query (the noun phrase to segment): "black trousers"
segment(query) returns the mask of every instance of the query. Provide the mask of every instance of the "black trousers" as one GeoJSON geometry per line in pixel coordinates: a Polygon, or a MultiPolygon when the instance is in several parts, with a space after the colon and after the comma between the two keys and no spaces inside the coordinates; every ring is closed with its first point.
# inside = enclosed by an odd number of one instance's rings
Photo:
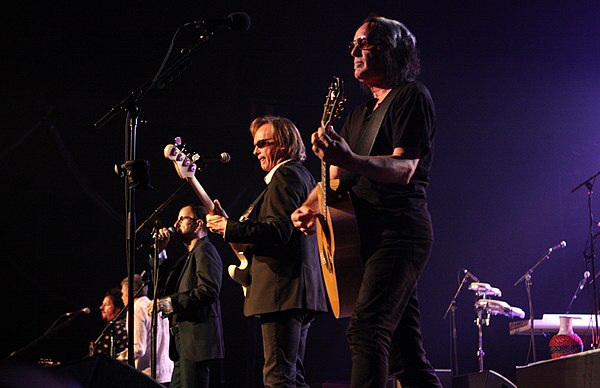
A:
{"type": "Polygon", "coordinates": [[[417,281],[425,266],[431,251],[432,241],[428,239],[412,239],[384,234],[376,240],[368,241],[372,245],[364,265],[364,275],[354,313],[351,318],[347,332],[352,358],[351,388],[384,387],[388,374],[394,374],[404,387],[442,387],[433,368],[425,356],[420,329],[420,315],[416,290],[417,281]]]}
{"type": "Polygon", "coordinates": [[[171,388],[208,388],[210,383],[210,360],[201,362],[193,361],[181,357],[182,351],[181,341],[178,329],[178,327],[173,327],[171,331],[172,333],[171,339],[175,340],[176,349],[180,359],[174,362],[174,367],[171,382],[169,386],[171,388]]]}
{"type": "Polygon", "coordinates": [[[312,311],[296,309],[266,314],[260,316],[264,357],[263,376],[264,388],[295,387],[310,387],[305,383],[304,366],[304,360],[305,348],[308,331],[315,315],[312,311]]]}

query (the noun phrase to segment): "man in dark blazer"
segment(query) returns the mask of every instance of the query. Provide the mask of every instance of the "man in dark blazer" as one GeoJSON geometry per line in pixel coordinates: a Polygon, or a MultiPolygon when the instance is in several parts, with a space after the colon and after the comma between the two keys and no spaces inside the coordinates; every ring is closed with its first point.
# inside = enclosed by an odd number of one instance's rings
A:
{"type": "Polygon", "coordinates": [[[265,190],[238,221],[227,218],[219,203],[215,199],[215,215],[207,215],[207,224],[211,232],[222,234],[227,242],[249,244],[253,255],[250,270],[250,278],[244,305],[244,315],[260,317],[264,353],[263,380],[265,387],[308,387],[304,378],[303,360],[308,329],[316,314],[327,309],[319,261],[317,244],[314,236],[307,236],[294,228],[290,218],[291,213],[304,201],[315,186],[314,178],[301,163],[305,158],[305,149],[298,130],[290,120],[282,117],[264,116],[254,120],[249,128],[254,140],[254,154],[259,161],[262,169],[268,173],[265,179],[267,186],[265,190]]]}
{"type": "MultiPolygon", "coordinates": [[[[188,252],[176,261],[162,285],[160,293],[163,297],[157,301],[158,309],[169,317],[171,329],[170,356],[175,365],[170,387],[209,387],[210,364],[212,360],[224,358],[224,348],[219,297],[222,281],[222,263],[221,258],[213,244],[208,240],[206,224],[206,209],[201,206],[193,206],[189,205],[182,208],[174,225],[176,232],[188,252]]],[[[170,239],[170,233],[165,227],[159,230],[159,250],[164,250],[170,239]]]]}

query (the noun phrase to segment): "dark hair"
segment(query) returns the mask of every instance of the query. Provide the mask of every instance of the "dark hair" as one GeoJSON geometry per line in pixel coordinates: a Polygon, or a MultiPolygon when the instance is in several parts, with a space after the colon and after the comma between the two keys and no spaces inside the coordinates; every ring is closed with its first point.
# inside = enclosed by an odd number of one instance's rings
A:
{"type": "Polygon", "coordinates": [[[203,221],[203,229],[206,230],[206,216],[208,213],[207,209],[203,206],[195,204],[188,204],[188,205],[181,207],[183,208],[187,207],[191,208],[191,210],[194,216],[194,218],[199,219],[203,221]]]}
{"type": "MultiPolygon", "coordinates": [[[[133,286],[134,296],[136,293],[138,297],[145,296],[147,295],[148,287],[144,285],[141,275],[137,274],[134,274],[134,281],[133,286]],[[142,287],[143,285],[143,289],[138,295],[138,289],[139,291],[142,287]]],[[[125,277],[121,282],[121,286],[124,286],[128,287],[128,277],[125,277]]]]}
{"type": "Polygon", "coordinates": [[[416,38],[405,25],[395,20],[375,15],[369,15],[364,22],[368,24],[368,37],[375,43],[381,46],[386,70],[386,80],[393,85],[397,85],[406,80],[413,81],[419,74],[421,70],[420,63],[419,53],[416,47],[416,38]]]}
{"type": "Polygon", "coordinates": [[[122,296],[121,291],[119,288],[111,288],[105,293],[104,297],[109,297],[112,301],[113,304],[116,308],[123,309],[124,305],[121,296],[122,296]]]}
{"type": "Polygon", "coordinates": [[[273,135],[276,145],[284,148],[281,155],[277,154],[277,158],[286,159],[293,159],[301,162],[305,160],[306,156],[305,147],[298,129],[292,121],[284,117],[278,116],[261,116],[254,119],[250,126],[250,131],[253,137],[258,130],[258,129],[265,124],[270,124],[273,130],[273,135]]]}

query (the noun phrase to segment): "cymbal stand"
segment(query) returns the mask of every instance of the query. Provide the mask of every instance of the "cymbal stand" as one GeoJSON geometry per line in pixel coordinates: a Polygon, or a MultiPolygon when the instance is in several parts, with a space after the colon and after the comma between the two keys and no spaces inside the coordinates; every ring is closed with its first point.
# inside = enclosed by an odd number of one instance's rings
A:
{"type": "MultiPolygon", "coordinates": [[[[489,326],[490,318],[490,313],[488,309],[484,308],[477,308],[477,317],[475,321],[478,328],[478,346],[477,355],[479,367],[480,372],[484,371],[484,359],[485,353],[483,349],[483,326],[489,326]]],[[[481,299],[485,299],[485,295],[483,295],[481,299]]]]}
{"type": "Polygon", "coordinates": [[[458,375],[458,362],[457,339],[457,332],[455,315],[456,311],[456,300],[462,289],[465,284],[469,274],[465,272],[465,273],[456,292],[453,297],[447,309],[443,319],[445,319],[449,312],[451,315],[451,345],[452,349],[451,358],[451,369],[453,377],[458,375]]]}

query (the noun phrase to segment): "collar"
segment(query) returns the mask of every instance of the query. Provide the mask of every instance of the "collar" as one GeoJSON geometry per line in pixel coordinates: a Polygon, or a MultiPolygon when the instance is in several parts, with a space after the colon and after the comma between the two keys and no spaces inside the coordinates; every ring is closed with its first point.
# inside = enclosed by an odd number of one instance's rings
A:
{"type": "Polygon", "coordinates": [[[264,178],[265,183],[268,185],[272,179],[273,176],[275,172],[279,167],[288,162],[292,160],[293,159],[288,159],[286,160],[285,160],[276,165],[264,178]]]}

